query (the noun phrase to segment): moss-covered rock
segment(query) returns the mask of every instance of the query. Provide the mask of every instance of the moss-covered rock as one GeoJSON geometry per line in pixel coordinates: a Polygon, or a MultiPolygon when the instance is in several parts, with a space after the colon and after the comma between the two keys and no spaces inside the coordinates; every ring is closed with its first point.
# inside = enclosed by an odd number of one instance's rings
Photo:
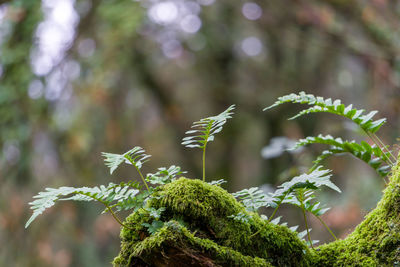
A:
{"type": "Polygon", "coordinates": [[[134,229],[126,229],[121,230],[122,246],[120,255],[113,261],[116,266],[128,266],[139,258],[150,265],[163,266],[169,265],[154,262],[155,255],[162,255],[168,251],[185,250],[179,253],[188,257],[188,251],[197,251],[192,257],[200,257],[196,253],[200,254],[215,266],[267,266],[271,265],[276,266],[307,266],[309,262],[306,244],[298,238],[296,233],[283,226],[278,226],[264,221],[256,214],[246,212],[242,205],[236,201],[234,197],[225,190],[218,186],[208,184],[199,180],[181,178],[157,190],[148,206],[155,208],[166,207],[162,220],[168,222],[159,232],[149,237],[141,223],[149,222],[149,217],[145,210],[141,210],[130,215],[125,222],[134,229]],[[248,222],[232,219],[229,215],[236,215],[241,212],[252,218],[248,222]],[[185,226],[176,223],[176,221],[184,222],[185,226]]]}
{"type": "Polygon", "coordinates": [[[367,215],[365,220],[345,239],[320,246],[313,250],[307,248],[304,242],[298,239],[297,235],[286,227],[274,225],[263,220],[256,214],[246,212],[242,205],[235,200],[232,195],[223,189],[200,181],[181,178],[158,189],[147,205],[154,208],[165,207],[161,220],[167,223],[154,235],[149,235],[142,223],[151,223],[152,219],[144,208],[130,215],[125,222],[133,229],[124,228],[121,232],[122,241],[120,254],[114,261],[114,266],[400,266],[400,168],[398,164],[393,170],[391,181],[385,190],[383,197],[374,210],[367,215]],[[242,213],[251,219],[246,221],[236,220],[229,216],[242,213]]]}
{"type": "Polygon", "coordinates": [[[375,209],[367,215],[365,220],[346,239],[337,241],[318,247],[318,249],[314,254],[314,266],[400,266],[400,169],[399,165],[393,170],[390,183],[385,190],[382,198],[375,209]]]}

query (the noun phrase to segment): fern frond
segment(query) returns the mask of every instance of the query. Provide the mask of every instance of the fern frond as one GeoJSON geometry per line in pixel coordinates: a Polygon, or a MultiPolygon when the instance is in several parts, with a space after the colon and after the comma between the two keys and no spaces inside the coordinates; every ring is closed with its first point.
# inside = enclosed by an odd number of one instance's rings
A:
{"type": "Polygon", "coordinates": [[[295,190],[295,194],[292,195],[296,197],[288,198],[287,197],[284,201],[285,204],[290,204],[300,208],[304,205],[304,209],[318,217],[322,215],[327,212],[330,208],[328,208],[322,207],[320,202],[316,200],[316,198],[314,194],[314,190],[301,188],[302,189],[297,189],[295,190]]]}
{"type": "MultiPolygon", "coordinates": [[[[315,196],[314,191],[320,189],[320,186],[316,186],[316,188],[306,186],[303,187],[297,187],[281,202],[284,203],[294,205],[302,210],[307,229],[309,241],[312,242],[309,234],[305,212],[309,212],[313,214],[326,228],[333,237],[337,239],[333,232],[331,230],[320,217],[331,208],[322,207],[320,202],[316,200],[315,196]]],[[[323,185],[327,185],[324,181],[323,185]]],[[[331,182],[329,180],[328,186],[331,182]]],[[[328,187],[332,188],[331,186],[328,187]]],[[[332,187],[335,188],[336,186],[332,187]]]]}
{"type": "Polygon", "coordinates": [[[191,148],[197,147],[202,149],[206,147],[207,143],[214,140],[214,135],[222,131],[223,125],[226,123],[227,119],[232,118],[233,112],[235,105],[232,105],[224,111],[218,115],[204,118],[199,121],[194,122],[191,128],[195,130],[189,130],[184,134],[190,135],[182,139],[182,145],[191,148]]]}
{"type": "Polygon", "coordinates": [[[218,179],[220,180],[215,180],[208,183],[211,185],[215,185],[219,186],[223,184],[223,183],[227,183],[227,181],[223,179],[218,179]]]}
{"type": "Polygon", "coordinates": [[[238,221],[242,223],[250,223],[251,220],[253,220],[252,216],[246,213],[241,212],[237,213],[239,214],[233,215],[228,216],[228,218],[232,218],[233,220],[238,221]]]}
{"type": "Polygon", "coordinates": [[[313,136],[302,139],[299,140],[292,149],[296,149],[310,144],[320,144],[331,145],[330,149],[323,151],[321,155],[314,161],[314,167],[320,164],[323,160],[332,155],[344,153],[349,153],[354,156],[360,159],[366,163],[374,169],[382,176],[386,176],[390,170],[390,166],[387,166],[389,157],[390,157],[390,152],[382,152],[381,148],[380,148],[375,145],[370,145],[363,140],[360,144],[354,141],[347,141],[340,138],[335,138],[330,135],[322,136],[324,135],[318,135],[317,137],[313,137],[313,136]]]}
{"type": "Polygon", "coordinates": [[[339,99],[333,100],[329,98],[325,99],[321,97],[317,97],[311,94],[306,94],[305,92],[301,92],[298,94],[291,94],[280,97],[278,99],[274,104],[270,106],[265,108],[264,111],[288,102],[294,103],[307,104],[313,107],[309,108],[301,111],[290,119],[294,119],[303,115],[311,113],[320,112],[325,112],[334,114],[342,116],[347,118],[351,120],[362,128],[366,132],[374,133],[378,131],[382,125],[386,122],[386,118],[375,120],[371,119],[376,115],[377,111],[372,111],[366,114],[363,114],[365,110],[361,109],[356,109],[351,105],[345,106],[339,99]]]}
{"type": "Polygon", "coordinates": [[[121,163],[125,162],[125,163],[133,165],[135,168],[140,169],[144,163],[148,161],[148,160],[151,156],[146,154],[144,149],[138,146],[137,146],[122,154],[118,154],[102,152],[102,155],[106,158],[104,159],[106,166],[110,168],[110,174],[111,174],[118,168],[121,163]]]}
{"type": "Polygon", "coordinates": [[[271,205],[272,203],[272,199],[261,190],[257,187],[253,187],[248,189],[244,189],[235,193],[232,193],[233,196],[237,198],[242,202],[245,207],[247,211],[255,212],[261,207],[267,207],[271,205]]]}
{"type": "Polygon", "coordinates": [[[302,174],[293,178],[289,181],[284,183],[277,188],[283,189],[283,192],[291,192],[295,189],[301,188],[316,189],[321,188],[319,187],[325,186],[330,188],[340,193],[341,191],[335,184],[330,181],[331,173],[330,175],[331,170],[326,170],[322,169],[322,166],[320,166],[310,173],[302,174]]]}
{"type": "Polygon", "coordinates": [[[273,203],[268,205],[275,209],[270,217],[270,222],[274,216],[282,203],[290,203],[298,201],[296,197],[295,190],[302,189],[310,189],[314,190],[324,186],[328,187],[338,192],[342,191],[334,184],[330,180],[331,175],[329,170],[323,170],[321,166],[320,166],[308,174],[303,174],[295,177],[279,186],[277,190],[273,193],[268,194],[273,203]]]}
{"type": "Polygon", "coordinates": [[[126,200],[133,199],[139,192],[139,187],[137,183],[128,183],[115,184],[111,183],[107,186],[102,185],[91,188],[87,187],[76,188],[72,187],[46,188],[44,192],[39,192],[38,195],[34,196],[35,200],[29,203],[33,212],[32,216],[30,217],[25,226],[26,228],[41,214],[47,209],[55,205],[57,201],[67,200],[82,201],[97,201],[103,203],[108,209],[115,202],[114,206],[118,206],[120,209],[124,209],[124,204],[126,200]]]}
{"type": "Polygon", "coordinates": [[[185,171],[181,171],[181,167],[173,165],[168,168],[168,169],[164,167],[158,168],[157,172],[153,174],[151,173],[147,174],[146,178],[147,179],[145,180],[154,185],[163,185],[171,182],[178,176],[184,173],[186,173],[185,171]]]}
{"type": "Polygon", "coordinates": [[[148,160],[151,156],[146,154],[144,149],[138,146],[137,146],[122,154],[117,154],[102,152],[102,154],[105,158],[105,163],[110,169],[110,174],[112,174],[115,169],[118,168],[121,163],[125,162],[125,163],[133,165],[136,169],[140,176],[147,189],[147,191],[150,191],[150,188],[149,188],[145,179],[140,169],[144,163],[148,161],[148,160]]]}
{"type": "Polygon", "coordinates": [[[218,115],[206,118],[204,118],[199,121],[194,122],[192,126],[193,130],[188,130],[185,134],[190,135],[182,138],[182,145],[183,145],[189,148],[199,148],[203,150],[202,163],[203,161],[203,181],[205,181],[205,155],[206,149],[208,142],[214,141],[214,135],[222,131],[223,126],[230,117],[231,119],[236,105],[232,105],[224,111],[218,115]]]}

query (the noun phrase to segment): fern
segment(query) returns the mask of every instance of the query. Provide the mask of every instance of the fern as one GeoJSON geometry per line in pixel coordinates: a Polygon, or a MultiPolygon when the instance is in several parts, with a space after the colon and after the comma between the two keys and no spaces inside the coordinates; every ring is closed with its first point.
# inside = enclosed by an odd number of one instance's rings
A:
{"type": "Polygon", "coordinates": [[[147,223],[142,223],[143,226],[147,228],[147,231],[151,234],[153,234],[157,232],[164,226],[164,222],[157,220],[153,220],[151,224],[147,223]]]}
{"type": "Polygon", "coordinates": [[[292,103],[308,104],[313,107],[303,110],[291,118],[289,119],[294,119],[303,115],[311,113],[320,112],[326,112],[342,116],[351,119],[355,123],[360,126],[363,130],[367,132],[374,133],[378,131],[382,125],[386,122],[386,118],[384,118],[377,120],[372,119],[378,111],[372,111],[367,114],[363,115],[364,111],[363,109],[357,110],[351,105],[345,106],[339,99],[333,100],[329,98],[325,99],[321,97],[317,97],[311,94],[306,94],[305,92],[301,92],[298,94],[291,94],[280,97],[278,99],[274,104],[264,109],[267,110],[282,104],[291,102],[292,103]]]}
{"type": "MultiPolygon", "coordinates": [[[[272,200],[271,207],[276,207],[269,219],[270,222],[281,205],[285,203],[294,205],[300,207],[303,212],[303,216],[305,220],[307,231],[308,229],[307,221],[305,215],[305,211],[308,211],[314,214],[328,230],[333,235],[332,231],[329,228],[322,220],[320,216],[328,210],[327,208],[319,208],[320,204],[311,202],[315,197],[313,194],[314,190],[317,190],[324,186],[332,189],[340,193],[341,191],[335,184],[330,181],[331,173],[330,175],[330,170],[323,170],[320,165],[315,170],[308,174],[303,174],[295,177],[279,186],[277,190],[273,193],[270,193],[270,199],[272,200]]],[[[311,240],[308,232],[309,241],[311,242],[311,240]]]]}
{"type": "Polygon", "coordinates": [[[261,207],[267,207],[271,205],[271,198],[270,198],[261,190],[257,187],[253,187],[251,188],[242,190],[232,194],[232,195],[240,200],[245,207],[247,211],[255,212],[261,207]]]}
{"type": "MultiPolygon", "coordinates": [[[[296,103],[307,104],[313,107],[301,111],[291,118],[291,120],[306,114],[318,112],[325,112],[335,114],[350,119],[360,127],[371,139],[375,143],[377,151],[380,149],[381,159],[393,166],[396,159],[375,133],[377,132],[386,121],[386,118],[375,120],[372,119],[377,113],[377,111],[372,111],[364,115],[364,109],[355,109],[351,104],[347,106],[341,103],[341,100],[326,99],[302,92],[298,94],[291,94],[280,97],[278,99],[274,104],[264,109],[267,110],[285,103],[296,103]]],[[[328,156],[339,153],[343,153],[338,150],[332,149],[334,150],[324,152],[321,156],[317,158],[316,163],[317,164],[328,156]]],[[[380,168],[375,168],[381,176],[386,176],[390,167],[384,167],[380,168]]],[[[377,164],[377,160],[375,160],[370,163],[368,162],[371,167],[377,164]]],[[[365,146],[366,143],[361,147],[365,147],[367,151],[370,149],[375,150],[371,147],[365,146]]],[[[362,153],[364,157],[372,153],[362,153]]]]}
{"type": "Polygon", "coordinates": [[[233,112],[235,105],[232,105],[224,111],[218,115],[206,118],[201,119],[198,121],[194,122],[192,126],[193,130],[190,130],[184,133],[191,136],[184,137],[181,144],[189,148],[199,148],[203,150],[203,155],[202,159],[203,165],[203,181],[205,181],[205,157],[206,149],[208,142],[214,141],[214,135],[222,131],[223,125],[226,123],[227,119],[232,118],[233,112]]]}
{"type": "Polygon", "coordinates": [[[320,217],[322,215],[330,209],[322,207],[321,206],[320,202],[316,201],[314,194],[315,190],[319,190],[323,185],[340,193],[341,191],[337,186],[330,181],[330,170],[321,170],[320,165],[318,168],[309,174],[303,174],[294,178],[290,181],[279,186],[277,191],[271,195],[276,205],[275,209],[269,220],[272,219],[280,205],[284,203],[293,205],[298,207],[302,210],[304,219],[306,224],[307,232],[310,244],[313,244],[310,238],[307,221],[305,214],[305,212],[309,212],[316,216],[320,222],[324,225],[334,238],[336,239],[335,235],[320,217]]]}
{"type": "Polygon", "coordinates": [[[313,169],[321,163],[321,161],[334,154],[349,153],[356,157],[365,162],[374,169],[383,177],[387,175],[391,167],[385,164],[388,164],[389,152],[384,153],[380,148],[375,145],[370,145],[362,140],[360,144],[354,141],[345,141],[340,138],[335,138],[329,135],[324,136],[319,134],[317,137],[308,137],[304,139],[300,139],[295,145],[292,149],[296,149],[303,146],[311,144],[324,144],[332,146],[327,150],[323,151],[321,155],[314,161],[313,169]]]}
{"type": "Polygon", "coordinates": [[[228,218],[232,218],[233,220],[238,221],[242,223],[247,223],[247,224],[251,222],[253,218],[252,219],[251,215],[241,212],[237,213],[239,214],[233,215],[228,216],[228,218]]]}
{"type": "Polygon", "coordinates": [[[159,220],[161,216],[162,213],[166,210],[165,207],[160,207],[162,208],[157,209],[150,207],[146,207],[145,210],[147,210],[149,212],[149,216],[157,220],[159,220]]]}
{"type": "Polygon", "coordinates": [[[148,160],[151,156],[146,154],[144,149],[138,146],[137,146],[123,154],[117,154],[102,152],[102,154],[105,158],[105,163],[110,169],[110,174],[111,174],[118,168],[120,164],[124,162],[133,165],[136,169],[140,176],[148,191],[150,190],[140,170],[143,164],[148,161],[148,160]]]}
{"type": "Polygon", "coordinates": [[[227,183],[227,181],[223,179],[218,179],[220,180],[216,180],[209,182],[207,182],[211,185],[217,185],[219,186],[223,184],[223,183],[227,183]]]}
{"type": "Polygon", "coordinates": [[[152,174],[151,173],[147,174],[146,179],[150,184],[157,185],[163,185],[172,182],[178,176],[184,173],[186,173],[185,171],[181,171],[181,167],[173,165],[168,168],[168,169],[164,167],[158,168],[158,170],[156,173],[152,174]]]}
{"type": "Polygon", "coordinates": [[[121,225],[123,225],[121,221],[116,216],[112,208],[117,206],[117,210],[124,210],[129,203],[130,200],[134,199],[139,192],[140,186],[136,183],[132,182],[128,183],[115,184],[111,183],[107,186],[102,185],[91,188],[87,187],[76,188],[72,187],[48,188],[43,192],[39,192],[38,195],[34,196],[35,200],[29,203],[33,212],[32,216],[30,217],[25,226],[26,228],[41,214],[47,209],[55,205],[57,201],[65,200],[84,201],[97,201],[106,206],[106,208],[121,225]]]}
{"type": "Polygon", "coordinates": [[[282,203],[286,203],[284,202],[289,200],[286,199],[291,199],[295,196],[292,193],[297,189],[302,188],[313,189],[317,189],[323,186],[328,187],[336,191],[341,192],[339,188],[334,184],[330,180],[331,175],[329,170],[323,170],[319,165],[315,170],[308,174],[303,174],[295,177],[279,186],[277,190],[273,193],[270,193],[270,197],[273,202],[269,205],[276,208],[270,218],[271,220],[282,203]]]}

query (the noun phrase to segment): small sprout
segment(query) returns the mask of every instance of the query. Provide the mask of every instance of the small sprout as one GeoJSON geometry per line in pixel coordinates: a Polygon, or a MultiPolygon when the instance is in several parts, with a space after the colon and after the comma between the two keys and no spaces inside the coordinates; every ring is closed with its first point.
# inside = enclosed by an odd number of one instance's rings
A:
{"type": "Polygon", "coordinates": [[[164,222],[156,220],[154,220],[151,224],[147,223],[142,223],[143,226],[147,228],[148,232],[151,234],[153,234],[157,232],[164,226],[164,222]]]}
{"type": "Polygon", "coordinates": [[[224,111],[218,115],[201,119],[193,123],[192,127],[190,127],[194,129],[186,132],[188,136],[183,138],[182,143],[185,146],[189,148],[199,148],[203,150],[203,155],[202,159],[203,165],[203,181],[205,181],[205,155],[206,149],[208,142],[214,141],[214,135],[222,131],[224,125],[229,118],[232,118],[233,112],[235,105],[232,105],[224,111]]]}
{"type": "Polygon", "coordinates": [[[146,181],[154,185],[163,185],[171,182],[175,180],[177,176],[181,175],[182,174],[187,172],[180,170],[182,169],[178,166],[173,165],[168,168],[168,169],[164,167],[158,168],[157,172],[153,174],[149,173],[146,177],[146,181]]]}
{"type": "Polygon", "coordinates": [[[238,221],[244,223],[250,223],[250,222],[252,219],[253,218],[249,215],[242,212],[237,213],[239,214],[233,215],[228,216],[228,218],[232,218],[236,221],[238,221]]]}

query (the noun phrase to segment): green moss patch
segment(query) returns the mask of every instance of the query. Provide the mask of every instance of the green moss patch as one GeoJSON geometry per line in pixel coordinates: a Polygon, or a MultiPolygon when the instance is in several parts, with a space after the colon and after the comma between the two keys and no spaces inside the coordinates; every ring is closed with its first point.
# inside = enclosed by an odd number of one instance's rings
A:
{"type": "Polygon", "coordinates": [[[393,171],[391,181],[385,190],[383,197],[374,210],[367,215],[365,220],[345,239],[330,243],[319,247],[315,254],[314,262],[316,266],[400,266],[400,178],[399,165],[393,171]]]}
{"type": "Polygon", "coordinates": [[[134,230],[125,229],[121,230],[122,246],[120,255],[115,259],[114,264],[118,266],[127,266],[135,258],[139,258],[145,262],[149,262],[148,255],[162,254],[177,247],[191,249],[196,248],[212,259],[213,264],[228,266],[236,265],[243,266],[267,266],[271,264],[275,266],[305,266],[309,265],[308,249],[303,241],[298,238],[296,233],[283,226],[278,226],[264,221],[256,214],[246,212],[242,205],[236,201],[234,197],[225,190],[218,186],[208,184],[199,180],[181,178],[160,188],[154,195],[153,199],[148,203],[149,207],[157,208],[166,207],[162,217],[163,222],[183,221],[185,226],[172,227],[168,224],[155,234],[149,237],[141,223],[149,221],[149,216],[142,210],[132,214],[127,218],[126,223],[133,226],[134,230]],[[239,213],[240,211],[251,218],[247,223],[228,217],[239,213]],[[180,242],[181,246],[173,245],[180,242]],[[258,231],[254,237],[250,236],[258,231]]]}
{"type": "Polygon", "coordinates": [[[182,178],[157,189],[147,206],[155,208],[165,207],[161,220],[165,222],[163,227],[151,236],[142,223],[151,223],[152,219],[146,210],[142,209],[131,214],[124,222],[133,229],[124,228],[121,232],[121,252],[114,262],[114,266],[254,266],[400,266],[400,170],[398,165],[393,171],[391,181],[385,190],[383,197],[374,210],[367,215],[365,220],[346,239],[319,246],[314,250],[308,249],[304,242],[298,239],[297,234],[282,226],[278,226],[267,222],[254,213],[246,212],[243,206],[230,194],[219,186],[211,185],[201,181],[182,178]],[[249,218],[247,221],[237,220],[229,216],[242,213],[249,218]]]}

